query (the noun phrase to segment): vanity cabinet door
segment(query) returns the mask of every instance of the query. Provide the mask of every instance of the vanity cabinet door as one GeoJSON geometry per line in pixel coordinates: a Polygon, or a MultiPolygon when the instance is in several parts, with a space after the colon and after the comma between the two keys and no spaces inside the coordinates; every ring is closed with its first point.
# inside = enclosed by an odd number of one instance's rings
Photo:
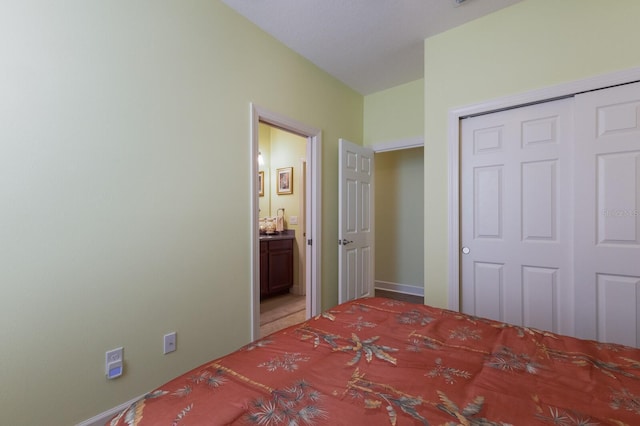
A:
{"type": "Polygon", "coordinates": [[[269,242],[265,241],[261,241],[260,244],[260,298],[268,297],[269,293],[269,255],[268,246],[269,242]]]}
{"type": "Polygon", "coordinates": [[[269,295],[286,292],[293,284],[293,239],[286,240],[278,240],[269,242],[268,258],[269,268],[268,267],[269,295]]]}

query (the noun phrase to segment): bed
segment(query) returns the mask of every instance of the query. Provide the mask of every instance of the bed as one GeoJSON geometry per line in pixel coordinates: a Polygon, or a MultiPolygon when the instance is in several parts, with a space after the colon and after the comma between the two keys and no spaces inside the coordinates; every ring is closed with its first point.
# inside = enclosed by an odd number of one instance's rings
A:
{"type": "Polygon", "coordinates": [[[109,424],[113,426],[136,425],[416,425],[640,425],[640,349],[577,339],[431,307],[382,298],[367,298],[347,302],[306,321],[256,341],[230,354],[207,363],[170,381],[149,393],[116,416],[109,424]]]}

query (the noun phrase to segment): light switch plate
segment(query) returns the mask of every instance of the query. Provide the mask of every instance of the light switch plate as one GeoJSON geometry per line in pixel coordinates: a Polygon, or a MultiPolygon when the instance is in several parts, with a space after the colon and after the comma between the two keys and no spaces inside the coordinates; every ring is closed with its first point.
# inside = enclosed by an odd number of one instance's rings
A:
{"type": "Polygon", "coordinates": [[[176,332],[172,332],[165,335],[164,336],[163,353],[166,354],[170,353],[176,350],[177,349],[176,340],[176,332]]]}

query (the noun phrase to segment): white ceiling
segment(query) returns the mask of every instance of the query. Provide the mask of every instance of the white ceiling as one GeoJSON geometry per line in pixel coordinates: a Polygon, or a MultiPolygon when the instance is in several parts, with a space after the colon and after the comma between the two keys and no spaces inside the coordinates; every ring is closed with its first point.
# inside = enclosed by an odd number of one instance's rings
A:
{"type": "Polygon", "coordinates": [[[459,6],[455,0],[221,0],[287,46],[360,93],[365,95],[422,78],[423,74],[423,42],[426,38],[513,4],[522,0],[466,0],[459,6]]]}

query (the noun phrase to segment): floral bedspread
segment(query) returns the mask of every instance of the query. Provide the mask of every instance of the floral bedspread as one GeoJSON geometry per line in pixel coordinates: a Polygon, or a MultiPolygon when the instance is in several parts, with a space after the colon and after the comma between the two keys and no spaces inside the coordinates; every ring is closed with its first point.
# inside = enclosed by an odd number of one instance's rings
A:
{"type": "Polygon", "coordinates": [[[345,303],[307,321],[252,343],[235,352],[197,368],[152,391],[113,419],[111,425],[339,425],[640,425],[640,349],[581,340],[528,328],[514,326],[445,310],[380,298],[367,298],[345,303]]]}

